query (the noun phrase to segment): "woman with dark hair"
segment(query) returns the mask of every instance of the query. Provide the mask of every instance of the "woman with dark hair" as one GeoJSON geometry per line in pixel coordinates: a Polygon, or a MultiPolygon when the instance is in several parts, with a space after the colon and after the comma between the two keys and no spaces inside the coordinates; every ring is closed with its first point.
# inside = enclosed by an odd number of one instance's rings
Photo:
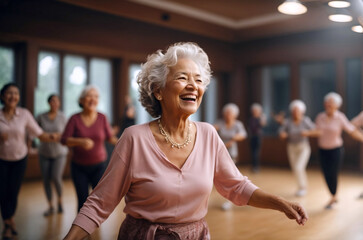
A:
{"type": "Polygon", "coordinates": [[[59,110],[60,106],[60,101],[58,95],[53,94],[48,97],[48,103],[50,107],[49,111],[39,115],[37,119],[38,124],[42,127],[44,131],[53,133],[56,142],[41,143],[38,150],[40,163],[43,179],[44,187],[48,203],[48,209],[44,212],[44,216],[49,216],[55,212],[52,202],[52,195],[51,182],[53,182],[55,187],[58,198],[57,205],[58,214],[63,212],[62,203],[62,176],[66,162],[67,152],[68,152],[67,147],[63,146],[59,141],[62,133],[67,122],[64,114],[59,110]]]}
{"type": "Polygon", "coordinates": [[[94,188],[102,176],[107,165],[107,155],[105,147],[105,141],[115,144],[117,140],[112,131],[109,123],[105,115],[97,111],[99,92],[95,86],[90,85],[85,87],[79,98],[79,104],[82,109],[82,111],[73,115],[69,120],[62,135],[61,142],[71,148],[73,151],[71,166],[71,173],[78,199],[78,212],[89,195],[89,184],[94,188]]]}
{"type": "Polygon", "coordinates": [[[28,150],[27,145],[27,136],[37,137],[42,141],[54,141],[55,138],[53,134],[45,133],[39,126],[30,112],[26,109],[18,106],[20,95],[19,87],[14,83],[9,83],[4,85],[0,93],[1,102],[4,106],[0,111],[0,199],[1,213],[4,224],[3,236],[3,240],[11,239],[17,232],[13,218],[16,210],[18,195],[25,172],[26,167],[28,150]]]}

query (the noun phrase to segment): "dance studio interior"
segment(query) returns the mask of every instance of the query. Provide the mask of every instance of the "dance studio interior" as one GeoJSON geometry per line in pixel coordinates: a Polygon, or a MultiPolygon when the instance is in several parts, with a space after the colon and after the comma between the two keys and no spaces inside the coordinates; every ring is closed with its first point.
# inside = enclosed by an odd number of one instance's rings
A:
{"type": "MultiPolygon", "coordinates": [[[[178,42],[192,42],[198,44],[208,55],[213,75],[197,112],[190,116],[191,120],[213,124],[223,117],[223,107],[228,103],[234,103],[239,109],[237,120],[242,122],[247,134],[244,140],[238,142],[238,155],[236,165],[242,174],[263,190],[302,205],[308,214],[308,221],[302,227],[279,211],[234,205],[225,210],[222,206],[225,200],[213,186],[208,203],[206,218],[212,240],[363,240],[363,142],[351,136],[344,126],[341,135],[342,160],[338,170],[334,206],[326,206],[331,196],[320,161],[319,137],[308,137],[307,142],[311,149],[305,169],[307,184],[303,194],[296,194],[298,187],[297,179],[290,163],[287,149],[289,142],[279,136],[285,120],[292,116],[290,103],[294,100],[302,100],[306,107],[305,114],[315,125],[317,116],[325,111],[326,95],[335,92],[343,99],[338,110],[350,121],[359,115],[363,109],[363,0],[340,1],[320,0],[169,0],[0,0],[0,88],[11,82],[16,83],[19,88],[19,106],[28,110],[35,117],[49,110],[47,99],[53,92],[59,96],[61,110],[67,118],[81,110],[78,101],[84,87],[91,84],[99,88],[98,111],[105,115],[118,136],[123,123],[126,106],[131,102],[134,109],[134,124],[142,124],[153,120],[139,101],[137,75],[150,54],[178,42]],[[251,106],[257,102],[261,107],[265,122],[262,128],[258,158],[258,169],[252,168],[252,154],[248,124],[251,117],[251,106]]],[[[65,238],[77,214],[77,197],[71,174],[72,148],[68,153],[63,173],[62,212],[44,214],[48,206],[43,184],[38,149],[39,140],[28,137],[27,165],[18,196],[14,219],[18,233],[10,239],[27,240],[56,240],[65,238]]],[[[120,226],[126,216],[124,212],[125,202],[123,198],[110,216],[88,239],[101,240],[117,239],[120,226]]],[[[106,142],[107,162],[114,148],[106,142]]],[[[5,226],[2,220],[0,226],[1,234],[5,226]]],[[[54,203],[57,198],[52,184],[54,203]]],[[[355,127],[360,133],[363,125],[355,127]]]]}

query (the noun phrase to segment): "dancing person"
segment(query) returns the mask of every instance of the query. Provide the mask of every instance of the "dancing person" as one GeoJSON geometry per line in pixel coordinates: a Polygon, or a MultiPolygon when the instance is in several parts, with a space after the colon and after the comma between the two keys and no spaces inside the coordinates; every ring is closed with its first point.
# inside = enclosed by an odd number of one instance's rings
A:
{"type": "Polygon", "coordinates": [[[209,83],[211,74],[208,56],[199,46],[193,43],[178,43],[169,47],[165,53],[160,50],[149,56],[138,75],[140,101],[151,116],[157,119],[145,124],[131,126],[126,129],[116,145],[109,165],[103,177],[80,211],[65,239],[81,239],[92,233],[111,213],[124,196],[126,205],[124,209],[126,217],[120,228],[118,239],[210,239],[209,229],[204,218],[207,213],[209,197],[214,184],[219,193],[238,205],[248,204],[252,206],[279,210],[302,225],[307,221],[307,215],[303,207],[296,203],[292,203],[281,198],[267,193],[259,189],[240,173],[214,127],[207,123],[190,121],[189,117],[198,110],[206,87],[209,83]]]}
{"type": "Polygon", "coordinates": [[[329,92],[324,98],[324,105],[325,111],[321,113],[316,117],[315,124],[319,135],[318,139],[318,143],[321,167],[323,174],[331,195],[331,199],[326,206],[326,209],[331,209],[337,203],[337,199],[336,192],[337,194],[338,176],[343,159],[343,145],[342,132],[343,130],[356,140],[363,141],[363,136],[355,126],[349,122],[345,114],[338,110],[342,103],[342,99],[340,95],[334,92],[329,92]]]}
{"type": "Polygon", "coordinates": [[[37,121],[40,127],[45,131],[49,133],[53,133],[56,142],[41,142],[38,151],[40,164],[43,180],[44,188],[48,204],[48,209],[44,212],[44,216],[49,216],[55,212],[52,201],[52,190],[51,183],[53,183],[55,187],[57,196],[57,213],[63,213],[62,200],[62,177],[67,158],[68,149],[59,142],[63,131],[67,122],[65,115],[59,110],[60,106],[60,100],[58,95],[53,94],[48,97],[48,103],[50,107],[49,111],[41,114],[37,117],[37,121]]]}
{"type": "Polygon", "coordinates": [[[266,124],[266,118],[263,113],[263,110],[261,105],[257,103],[253,103],[251,106],[251,116],[248,122],[248,130],[250,141],[250,146],[252,158],[252,172],[256,172],[255,173],[259,172],[260,162],[260,152],[262,140],[263,130],[263,128],[266,124]]]}
{"type": "MultiPolygon", "coordinates": [[[[218,119],[214,125],[220,137],[224,143],[235,165],[238,161],[238,147],[237,143],[245,139],[247,134],[242,122],[237,119],[239,113],[239,109],[237,105],[233,103],[228,103],[223,107],[222,111],[223,115],[223,119],[218,119]]],[[[228,210],[232,208],[232,202],[227,201],[222,204],[222,210],[228,210]]]]}
{"type": "Polygon", "coordinates": [[[309,134],[314,131],[315,125],[310,118],[304,115],[306,110],[306,106],[303,101],[299,100],[295,100],[290,103],[289,108],[291,113],[291,117],[285,120],[279,130],[279,136],[283,139],[287,139],[287,153],[291,169],[292,169],[297,181],[298,185],[298,189],[295,195],[299,197],[306,195],[307,191],[307,182],[306,168],[311,154],[311,150],[308,138],[309,134]]]}
{"type": "Polygon", "coordinates": [[[89,185],[95,188],[103,174],[107,166],[107,156],[105,146],[105,141],[114,144],[117,142],[117,138],[113,134],[111,127],[105,115],[97,111],[97,109],[99,98],[99,91],[95,86],[89,85],[83,89],[79,98],[79,105],[82,109],[82,111],[71,116],[67,123],[61,138],[61,142],[69,147],[73,150],[71,165],[71,173],[73,182],[76,190],[78,202],[78,211],[79,211],[89,195],[89,185]]]}
{"type": "Polygon", "coordinates": [[[27,144],[27,137],[30,136],[38,137],[42,141],[54,141],[55,137],[53,134],[48,134],[41,129],[30,112],[26,109],[18,106],[20,95],[19,87],[14,83],[9,83],[4,85],[0,92],[0,96],[3,107],[0,112],[0,203],[1,213],[4,224],[4,229],[2,234],[3,240],[8,240],[13,238],[17,233],[14,218],[17,206],[18,196],[26,168],[28,151],[27,144]]]}

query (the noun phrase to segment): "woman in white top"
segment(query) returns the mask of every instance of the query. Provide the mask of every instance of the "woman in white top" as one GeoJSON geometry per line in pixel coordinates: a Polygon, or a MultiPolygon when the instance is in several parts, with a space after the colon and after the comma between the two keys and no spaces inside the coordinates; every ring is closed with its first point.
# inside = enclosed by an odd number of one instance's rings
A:
{"type": "Polygon", "coordinates": [[[298,183],[298,189],[295,195],[298,196],[304,196],[307,191],[307,184],[306,167],[308,163],[310,156],[311,150],[309,142],[307,137],[310,131],[316,127],[309,117],[305,116],[306,106],[301,100],[295,100],[290,103],[289,109],[291,113],[291,117],[285,120],[279,130],[279,134],[281,139],[287,139],[287,152],[290,165],[294,173],[298,183]]]}

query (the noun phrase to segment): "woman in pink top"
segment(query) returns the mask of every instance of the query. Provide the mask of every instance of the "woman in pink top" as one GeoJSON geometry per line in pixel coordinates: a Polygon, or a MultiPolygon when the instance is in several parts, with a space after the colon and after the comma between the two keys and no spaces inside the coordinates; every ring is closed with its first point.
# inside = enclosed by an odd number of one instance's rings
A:
{"type": "Polygon", "coordinates": [[[349,121],[343,113],[338,110],[342,103],[342,98],[338,93],[330,92],[324,98],[324,103],[325,111],[319,114],[316,119],[316,128],[319,134],[318,141],[320,160],[322,170],[331,195],[331,198],[326,207],[327,209],[331,209],[337,201],[336,194],[337,191],[338,177],[339,170],[343,159],[343,147],[342,132],[343,130],[356,139],[363,142],[363,136],[349,121]]]}
{"type": "Polygon", "coordinates": [[[89,184],[93,188],[96,186],[103,174],[106,168],[106,162],[107,156],[105,146],[105,140],[109,141],[111,144],[115,144],[117,140],[113,133],[105,115],[97,111],[99,93],[96,87],[90,85],[85,87],[79,98],[79,105],[83,110],[79,113],[72,115],[65,128],[61,138],[62,143],[72,148],[73,152],[71,166],[71,173],[73,182],[76,190],[78,201],[78,212],[89,195],[89,184]]]}
{"type": "Polygon", "coordinates": [[[269,194],[259,189],[240,173],[215,129],[210,124],[190,121],[189,116],[196,112],[201,103],[204,92],[210,80],[210,69],[208,55],[195,43],[178,43],[169,47],[165,54],[160,50],[149,56],[138,76],[140,101],[151,116],[158,119],[145,124],[132,126],[124,131],[115,148],[109,165],[101,180],[80,211],[65,239],[81,239],[90,234],[105,221],[124,196],[126,204],[124,211],[127,215],[121,226],[118,239],[210,239],[208,227],[204,218],[207,212],[208,200],[214,184],[219,193],[237,205],[249,205],[258,207],[275,209],[284,212],[289,218],[294,219],[300,224],[304,224],[308,218],[305,210],[299,205],[269,194]]]}
{"type": "Polygon", "coordinates": [[[3,239],[12,239],[13,236],[17,234],[13,217],[16,210],[18,195],[26,167],[28,149],[27,148],[27,135],[38,137],[42,141],[55,141],[55,135],[45,133],[39,126],[30,112],[26,109],[17,106],[20,99],[20,92],[18,86],[14,83],[7,83],[0,91],[1,102],[4,106],[0,112],[0,202],[2,218],[4,222],[3,239]]]}

